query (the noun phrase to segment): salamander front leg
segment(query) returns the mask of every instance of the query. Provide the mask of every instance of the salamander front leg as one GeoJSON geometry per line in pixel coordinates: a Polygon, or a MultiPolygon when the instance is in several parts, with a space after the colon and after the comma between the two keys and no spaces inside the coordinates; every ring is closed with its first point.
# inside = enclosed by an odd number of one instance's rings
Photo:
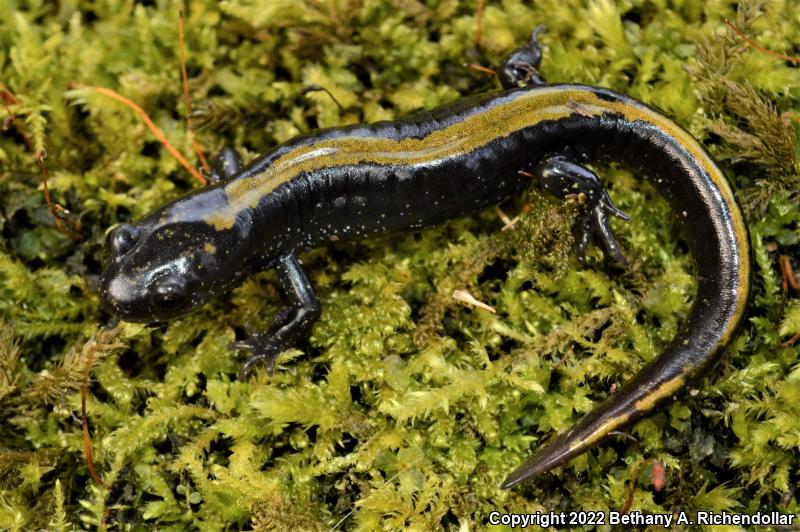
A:
{"type": "Polygon", "coordinates": [[[321,305],[308,277],[294,252],[280,258],[276,268],[282,288],[288,300],[288,305],[278,313],[268,331],[253,336],[248,340],[236,342],[231,346],[235,349],[249,351],[252,355],[242,366],[239,372],[239,378],[244,379],[255,365],[266,362],[270,376],[274,371],[275,361],[281,352],[295,345],[308,336],[321,313],[321,305]]]}
{"type": "Polygon", "coordinates": [[[612,215],[626,221],[630,220],[628,215],[615,206],[598,177],[593,171],[573,161],[565,155],[557,155],[545,158],[534,169],[534,175],[538,177],[540,184],[552,194],[562,199],[571,194],[584,193],[588,200],[587,211],[584,216],[579,229],[578,248],[580,261],[584,260],[585,252],[592,235],[598,237],[603,244],[606,251],[615,261],[624,267],[628,264],[609,226],[608,216],[612,215]]]}
{"type": "Polygon", "coordinates": [[[217,183],[221,180],[229,178],[239,172],[243,165],[242,160],[240,156],[235,149],[229,146],[224,146],[211,163],[211,171],[209,177],[209,183],[213,185],[217,183]]]}

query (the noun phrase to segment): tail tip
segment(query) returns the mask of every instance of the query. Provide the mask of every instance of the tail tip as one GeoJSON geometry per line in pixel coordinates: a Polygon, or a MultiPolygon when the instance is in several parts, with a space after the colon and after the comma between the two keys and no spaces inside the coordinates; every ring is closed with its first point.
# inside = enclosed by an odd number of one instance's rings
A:
{"type": "Polygon", "coordinates": [[[501,489],[509,489],[523,481],[530,480],[539,476],[557,465],[556,463],[549,463],[544,460],[537,460],[535,456],[510,473],[506,479],[501,485],[501,489]]]}
{"type": "Polygon", "coordinates": [[[500,486],[501,489],[507,490],[511,488],[523,480],[521,479],[513,478],[513,475],[506,478],[506,479],[500,486]]]}

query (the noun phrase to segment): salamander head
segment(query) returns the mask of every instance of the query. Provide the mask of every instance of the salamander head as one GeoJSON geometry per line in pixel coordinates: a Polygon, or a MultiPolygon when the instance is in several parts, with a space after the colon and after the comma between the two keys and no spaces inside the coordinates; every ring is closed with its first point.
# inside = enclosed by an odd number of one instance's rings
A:
{"type": "Polygon", "coordinates": [[[143,322],[161,321],[184,314],[206,302],[209,298],[228,289],[249,272],[243,271],[243,256],[246,249],[246,233],[238,227],[220,231],[196,216],[188,216],[192,211],[183,199],[161,208],[136,224],[120,223],[108,233],[107,240],[108,260],[100,281],[100,294],[105,307],[109,312],[126,321],[143,322]]]}

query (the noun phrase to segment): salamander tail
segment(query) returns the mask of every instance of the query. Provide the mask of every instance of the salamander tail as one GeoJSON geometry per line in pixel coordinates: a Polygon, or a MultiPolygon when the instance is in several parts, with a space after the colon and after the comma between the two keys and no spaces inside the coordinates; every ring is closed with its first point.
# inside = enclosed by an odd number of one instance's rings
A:
{"type": "Polygon", "coordinates": [[[604,139],[590,155],[600,160],[613,159],[627,165],[639,175],[647,176],[651,182],[669,201],[675,213],[685,222],[686,236],[698,273],[697,291],[689,315],[671,343],[633,378],[584,417],[571,429],[539,447],[528,461],[510,475],[502,487],[508,488],[560,465],[597,444],[611,433],[652,411],[684,388],[687,383],[701,376],[717,361],[740,327],[750,293],[752,269],[747,229],[731,188],[724,175],[696,140],[669,119],[642,104],[624,96],[604,89],[586,88],[563,88],[569,93],[561,96],[567,109],[579,104],[581,111],[562,119],[565,127],[553,129],[551,142],[563,141],[581,145],[604,139]],[[608,135],[598,135],[605,127],[608,135]],[[572,135],[569,139],[563,134],[566,130],[572,135]]]}
{"type": "MultiPolygon", "coordinates": [[[[672,397],[685,386],[686,382],[698,373],[705,364],[692,364],[694,358],[682,352],[682,339],[675,343],[649,364],[635,377],[619,390],[611,395],[593,411],[583,417],[574,427],[541,446],[524,464],[512,472],[502,485],[505,490],[525,480],[533,478],[564,463],[594,446],[614,431],[638,419],[672,397]]],[[[702,362],[709,362],[708,357],[702,362]]]]}

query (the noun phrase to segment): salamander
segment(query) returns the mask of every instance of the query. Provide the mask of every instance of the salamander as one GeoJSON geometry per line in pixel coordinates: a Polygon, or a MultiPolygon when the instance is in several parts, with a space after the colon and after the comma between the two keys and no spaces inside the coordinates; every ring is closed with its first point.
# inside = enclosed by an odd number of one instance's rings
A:
{"type": "Polygon", "coordinates": [[[628,218],[612,202],[597,175],[585,163],[619,161],[650,180],[683,222],[698,274],[697,292],[689,315],[670,344],[638,374],[567,431],[543,445],[503,483],[504,489],[556,467],[600,442],[612,432],[653,410],[702,374],[717,360],[740,326],[750,292],[752,267],[747,230],[728,181],[700,144],[672,120],[644,104],[612,90],[575,84],[547,84],[538,71],[543,51],[537,39],[542,27],[535,29],[529,41],[506,57],[497,73],[504,89],[392,121],[327,129],[289,141],[244,166],[235,151],[225,147],[214,163],[212,184],[163,205],[136,223],[120,223],[107,236],[109,259],[101,277],[100,294],[109,312],[126,321],[157,322],[185,314],[233,287],[253,272],[274,268],[288,303],[267,329],[231,347],[251,352],[240,373],[241,379],[257,364],[266,363],[270,373],[280,352],[307,337],[322,308],[297,252],[334,239],[347,239],[422,228],[485,208],[523,192],[534,181],[559,198],[583,193],[585,212],[576,229],[580,257],[593,237],[617,263],[626,260],[609,227],[609,217],[628,218]]]}

